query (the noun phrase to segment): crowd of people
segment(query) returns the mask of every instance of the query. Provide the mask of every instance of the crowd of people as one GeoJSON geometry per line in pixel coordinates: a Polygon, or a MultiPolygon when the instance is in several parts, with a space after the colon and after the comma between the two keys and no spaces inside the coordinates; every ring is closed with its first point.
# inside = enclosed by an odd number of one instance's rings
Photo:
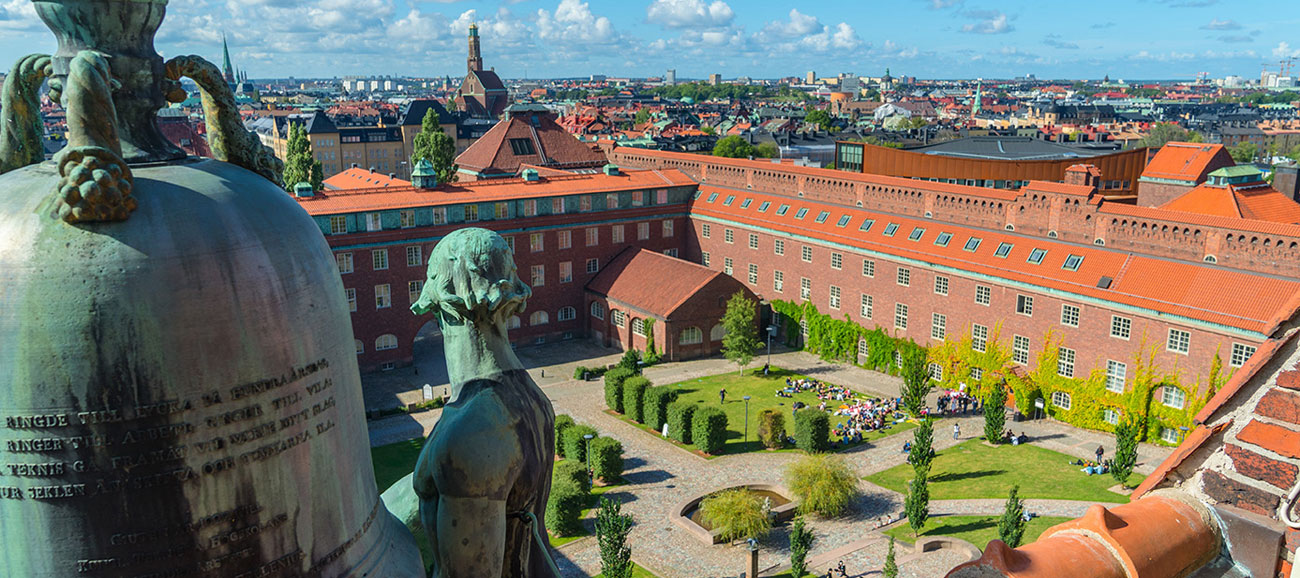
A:
{"type": "Polygon", "coordinates": [[[785,382],[785,387],[776,391],[776,397],[791,398],[797,393],[808,392],[814,392],[818,399],[824,401],[839,401],[852,400],[857,396],[856,392],[846,388],[825,383],[812,378],[805,378],[793,379],[786,377],[785,382]]]}
{"type": "Polygon", "coordinates": [[[864,434],[884,429],[906,418],[900,410],[901,400],[896,398],[875,398],[873,399],[857,399],[848,404],[842,404],[835,408],[825,409],[826,402],[822,401],[823,409],[829,411],[834,416],[845,417],[848,421],[838,422],[832,430],[832,434],[840,437],[842,442],[860,442],[864,434]]]}

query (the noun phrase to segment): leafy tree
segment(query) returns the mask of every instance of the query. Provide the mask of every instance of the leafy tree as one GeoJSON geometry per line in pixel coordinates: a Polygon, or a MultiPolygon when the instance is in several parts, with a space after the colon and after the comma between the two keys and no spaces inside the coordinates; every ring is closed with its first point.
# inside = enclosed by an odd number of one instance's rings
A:
{"type": "Polygon", "coordinates": [[[1185,142],[1202,142],[1203,138],[1200,134],[1194,131],[1188,131],[1174,123],[1159,123],[1151,127],[1147,135],[1136,143],[1136,147],[1146,147],[1159,148],[1172,141],[1185,142]]]}
{"type": "Polygon", "coordinates": [[[922,411],[926,406],[926,399],[933,387],[928,370],[925,350],[918,347],[906,349],[902,356],[901,376],[903,380],[903,389],[902,394],[904,407],[909,414],[915,418],[920,416],[922,411]]]}
{"type": "Polygon", "coordinates": [[[290,124],[284,167],[282,175],[286,190],[292,192],[296,184],[305,182],[310,183],[314,191],[320,191],[323,186],[323,172],[322,163],[313,157],[310,141],[303,126],[299,124],[290,124]]]}
{"type": "Polygon", "coordinates": [[[658,363],[661,359],[661,354],[657,351],[654,334],[654,327],[655,319],[651,318],[646,318],[642,321],[644,330],[646,334],[646,345],[645,352],[643,359],[646,365],[652,365],[658,363]]]}
{"type": "Polygon", "coordinates": [[[754,156],[758,158],[780,158],[780,151],[777,145],[773,142],[762,142],[754,148],[754,156]]]}
{"type": "Polygon", "coordinates": [[[641,359],[639,352],[634,349],[629,349],[624,353],[616,367],[626,369],[630,371],[635,375],[639,375],[642,371],[639,363],[641,359]]]}
{"type": "Polygon", "coordinates": [[[792,523],[790,535],[790,573],[793,578],[802,578],[807,572],[807,563],[806,559],[815,537],[812,532],[806,528],[803,516],[796,516],[792,523]]]}
{"type": "Polygon", "coordinates": [[[716,132],[716,128],[709,126],[705,126],[700,128],[701,132],[705,133],[707,135],[714,135],[716,132]]]}
{"type": "Polygon", "coordinates": [[[722,321],[726,334],[722,341],[722,350],[726,358],[737,364],[742,374],[744,368],[752,359],[758,350],[761,344],[755,335],[755,320],[756,306],[755,302],[745,297],[744,292],[737,292],[728,301],[722,321]]]}
{"type": "Polygon", "coordinates": [[[649,111],[645,109],[641,109],[637,111],[634,117],[634,125],[640,125],[644,124],[650,120],[651,116],[649,111]]]}
{"type": "Polygon", "coordinates": [[[1122,484],[1126,484],[1136,464],[1139,432],[1144,428],[1141,418],[1133,418],[1126,416],[1117,426],[1115,430],[1116,440],[1116,450],[1110,466],[1110,472],[1113,477],[1122,484]]]}
{"type": "Polygon", "coordinates": [[[732,135],[721,138],[717,142],[713,150],[713,156],[732,158],[748,158],[754,155],[754,147],[744,139],[737,135],[732,135]]]}
{"type": "Polygon", "coordinates": [[[786,435],[784,417],[784,413],[775,409],[769,408],[761,411],[758,419],[759,423],[758,434],[760,440],[767,449],[779,449],[784,446],[786,435]]]}
{"type": "Polygon", "coordinates": [[[816,124],[822,130],[829,130],[835,121],[827,111],[818,109],[814,109],[806,112],[805,123],[810,124],[816,124]]]}
{"type": "Polygon", "coordinates": [[[1250,142],[1242,142],[1229,148],[1229,152],[1234,161],[1238,163],[1246,163],[1253,162],[1259,152],[1257,145],[1250,142]]]}
{"type": "Polygon", "coordinates": [[[1002,442],[1006,416],[1005,407],[1007,396],[1005,385],[1002,381],[997,381],[992,387],[984,401],[984,431],[986,440],[994,445],[1002,442]]]}
{"type": "Polygon", "coordinates": [[[1300,162],[1300,145],[1297,145],[1291,149],[1291,150],[1286,156],[1290,157],[1293,161],[1300,162]]]}
{"type": "Polygon", "coordinates": [[[728,541],[745,538],[761,538],[770,531],[771,521],[763,501],[747,489],[739,488],[719,492],[701,501],[700,509],[704,519],[714,530],[721,529],[721,539],[728,541]]]}
{"type": "Polygon", "coordinates": [[[883,578],[897,578],[899,571],[895,557],[895,539],[890,535],[888,550],[882,571],[883,578]]]}
{"type": "Polygon", "coordinates": [[[808,454],[788,466],[785,475],[787,485],[800,502],[800,510],[805,513],[815,513],[823,517],[833,517],[839,515],[858,492],[857,477],[842,458],[836,454],[808,454]]]}
{"type": "Polygon", "coordinates": [[[1018,497],[1019,486],[1015,485],[1011,489],[1006,503],[1004,512],[998,523],[999,538],[1010,548],[1016,548],[1021,544],[1027,523],[1024,517],[1024,501],[1018,497]]]}
{"type": "Polygon", "coordinates": [[[928,506],[929,502],[928,481],[928,465],[925,469],[917,469],[915,478],[908,483],[909,490],[905,500],[905,512],[909,526],[913,529],[915,537],[919,538],[919,532],[924,526],[929,516],[928,506]]]}
{"type": "Polygon", "coordinates": [[[912,116],[905,124],[906,128],[915,130],[927,127],[930,124],[927,120],[919,116],[912,116]]]}
{"type": "Polygon", "coordinates": [[[923,468],[928,471],[931,462],[935,454],[933,450],[933,422],[929,418],[921,420],[919,425],[914,431],[914,439],[907,458],[908,462],[913,465],[914,469],[919,469],[923,468]]]}
{"type": "Polygon", "coordinates": [[[458,167],[455,162],[456,153],[454,139],[446,134],[440,124],[440,117],[431,107],[423,117],[421,130],[414,138],[412,155],[409,161],[413,164],[420,160],[427,160],[433,165],[439,184],[455,182],[458,177],[458,167]]]}
{"type": "Polygon", "coordinates": [[[595,528],[600,551],[602,575],[607,578],[631,578],[633,570],[627,538],[634,523],[634,518],[630,515],[621,513],[621,503],[602,496],[595,523],[595,528]]]}

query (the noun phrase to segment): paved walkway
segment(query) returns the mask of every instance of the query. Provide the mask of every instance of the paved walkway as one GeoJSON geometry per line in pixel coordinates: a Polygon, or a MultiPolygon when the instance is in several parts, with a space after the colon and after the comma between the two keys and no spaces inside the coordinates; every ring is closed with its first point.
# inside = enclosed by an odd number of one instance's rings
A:
{"type": "MultiPolygon", "coordinates": [[[[624,503],[624,509],[638,520],[629,539],[635,561],[664,578],[738,577],[747,565],[748,550],[742,547],[705,545],[669,521],[669,509],[692,496],[743,483],[781,483],[785,466],[800,456],[794,453],[750,453],[708,460],[676,447],[603,412],[602,383],[569,380],[576,365],[596,365],[617,360],[617,355],[604,356],[599,362],[576,361],[568,354],[557,363],[548,363],[544,347],[520,355],[555,406],[556,414],[566,413],[624,444],[627,486],[605,494],[624,503]]],[[[904,496],[862,481],[862,496],[851,504],[846,515],[830,520],[812,519],[809,524],[817,537],[812,551],[813,570],[821,571],[843,559],[852,576],[877,576],[888,544],[872,526],[885,513],[898,517],[904,496]]],[[[896,396],[901,382],[896,378],[850,366],[826,363],[802,351],[773,354],[771,364],[867,393],[896,396]]],[[[1113,451],[1113,437],[1049,421],[1012,423],[1013,430],[1026,432],[1037,445],[1089,459],[1098,443],[1113,451]]],[[[841,453],[862,477],[904,463],[899,447],[912,435],[906,432],[841,453]]],[[[966,554],[948,549],[917,556],[901,545],[897,553],[902,576],[941,576],[951,567],[968,559],[966,554]]],[[[649,367],[644,374],[654,383],[665,384],[736,370],[727,360],[711,359],[649,367]]],[[[557,560],[566,577],[587,577],[599,572],[598,548],[593,538],[575,541],[558,550],[557,560]]],[[[437,417],[430,412],[372,422],[372,441],[401,441],[402,436],[418,431],[425,434],[437,417]]],[[[760,567],[774,569],[788,562],[788,529],[782,526],[761,542],[760,567]]],[[[996,514],[1002,512],[1003,500],[933,501],[933,514],[996,514]]],[[[1076,517],[1082,515],[1090,503],[1055,500],[1029,500],[1028,509],[1038,515],[1076,517]]],[[[946,435],[936,435],[936,451],[982,435],[982,416],[956,418],[964,435],[960,441],[946,435]]],[[[1139,472],[1148,473],[1170,452],[1167,448],[1141,446],[1139,472]]]]}

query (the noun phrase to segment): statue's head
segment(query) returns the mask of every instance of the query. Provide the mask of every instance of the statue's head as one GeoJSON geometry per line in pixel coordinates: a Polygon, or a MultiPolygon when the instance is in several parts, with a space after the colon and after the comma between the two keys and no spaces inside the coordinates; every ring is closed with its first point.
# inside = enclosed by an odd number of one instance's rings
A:
{"type": "Polygon", "coordinates": [[[512,252],[504,238],[492,231],[480,228],[464,228],[452,232],[436,245],[429,260],[427,280],[419,299],[410,309],[417,314],[436,312],[442,325],[458,325],[468,322],[502,323],[511,316],[522,313],[532,290],[518,278],[512,252]]]}

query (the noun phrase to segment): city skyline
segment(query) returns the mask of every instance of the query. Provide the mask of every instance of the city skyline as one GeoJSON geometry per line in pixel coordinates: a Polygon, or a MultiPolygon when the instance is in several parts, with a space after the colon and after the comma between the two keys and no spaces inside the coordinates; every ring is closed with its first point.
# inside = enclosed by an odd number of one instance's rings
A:
{"type": "MultiPolygon", "coordinates": [[[[823,2],[812,8],[774,1],[666,0],[623,2],[564,0],[439,0],[431,3],[402,0],[228,0],[169,4],[169,15],[158,36],[158,49],[168,56],[193,53],[219,59],[222,33],[229,35],[234,64],[254,77],[329,77],[353,75],[461,76],[464,68],[466,30],[471,21],[480,24],[485,64],[505,77],[661,76],[667,68],[677,69],[678,79],[703,78],[716,71],[725,78],[803,76],[809,69],[827,77],[843,72],[879,76],[888,67],[894,74],[933,78],[1008,78],[1033,74],[1041,78],[1193,78],[1199,72],[1257,78],[1264,63],[1275,72],[1278,59],[1300,56],[1300,40],[1286,34],[1300,26],[1300,16],[1289,16],[1280,2],[1197,0],[1104,1],[1091,3],[1087,14],[1073,14],[1074,6],[1043,6],[1030,2],[993,2],[974,0],[906,0],[896,3],[823,2]]],[[[10,62],[29,52],[53,52],[54,44],[26,0],[0,0],[0,50],[10,62]]]]}

